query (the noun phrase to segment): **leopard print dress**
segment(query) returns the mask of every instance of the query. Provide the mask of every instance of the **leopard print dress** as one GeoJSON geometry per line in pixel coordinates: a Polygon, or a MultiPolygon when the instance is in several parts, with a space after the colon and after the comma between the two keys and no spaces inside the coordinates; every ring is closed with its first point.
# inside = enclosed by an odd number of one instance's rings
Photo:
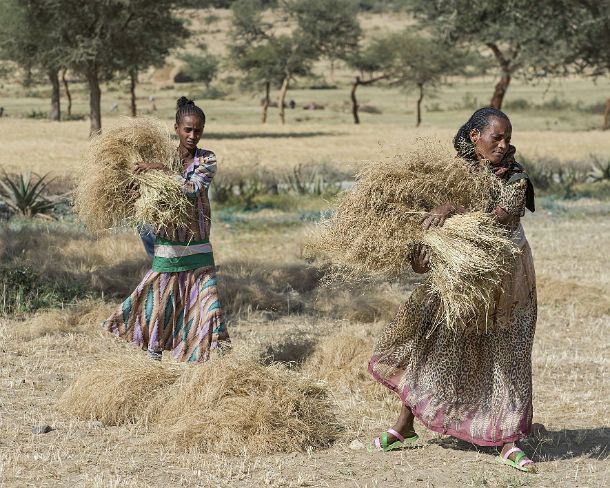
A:
{"type": "Polygon", "coordinates": [[[396,393],[428,429],[479,445],[493,446],[515,441],[528,435],[531,429],[532,413],[532,377],[531,356],[537,313],[535,274],[531,251],[520,222],[520,217],[524,215],[526,196],[526,180],[522,179],[510,184],[502,183],[500,192],[490,204],[490,210],[499,206],[511,215],[512,240],[521,250],[510,273],[505,280],[493,314],[494,326],[484,333],[466,334],[452,331],[445,327],[436,327],[433,320],[438,304],[421,285],[415,289],[392,322],[385,327],[375,347],[368,370],[376,380],[396,393]]]}

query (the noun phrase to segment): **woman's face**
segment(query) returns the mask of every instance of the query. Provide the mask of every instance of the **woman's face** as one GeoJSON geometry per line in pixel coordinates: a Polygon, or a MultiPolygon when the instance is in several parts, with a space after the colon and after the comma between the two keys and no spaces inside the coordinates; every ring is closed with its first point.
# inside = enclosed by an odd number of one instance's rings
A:
{"type": "Polygon", "coordinates": [[[175,124],[175,130],[180,140],[180,145],[190,152],[194,151],[201,137],[204,126],[202,119],[196,115],[185,115],[181,120],[179,124],[175,124]]]}
{"type": "Polygon", "coordinates": [[[496,165],[500,164],[509,147],[512,131],[512,127],[509,121],[502,118],[490,117],[488,125],[481,132],[476,129],[472,129],[470,133],[470,138],[475,146],[476,154],[479,161],[484,160],[489,161],[492,165],[496,165]]]}

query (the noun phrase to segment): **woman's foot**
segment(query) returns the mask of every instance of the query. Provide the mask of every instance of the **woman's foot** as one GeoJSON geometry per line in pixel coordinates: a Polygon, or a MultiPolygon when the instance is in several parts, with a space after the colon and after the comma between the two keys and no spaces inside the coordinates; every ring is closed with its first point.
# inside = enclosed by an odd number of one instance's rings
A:
{"type": "Polygon", "coordinates": [[[412,423],[410,427],[401,427],[398,422],[390,429],[387,430],[388,434],[387,436],[389,444],[393,443],[400,439],[391,432],[394,431],[400,434],[404,439],[408,439],[412,437],[417,435],[414,429],[412,423]]]}
{"type": "Polygon", "coordinates": [[[536,472],[536,466],[515,443],[506,443],[503,447],[499,457],[499,461],[502,462],[522,471],[531,472],[536,472]]]}
{"type": "Polygon", "coordinates": [[[157,361],[161,361],[162,359],[162,350],[154,350],[148,349],[147,352],[148,358],[157,361]]]}
{"type": "MultiPolygon", "coordinates": [[[[402,436],[407,439],[416,435],[413,424],[414,420],[414,416],[410,408],[403,404],[400,413],[399,417],[395,424],[392,426],[392,430],[396,431],[402,436]]],[[[394,442],[399,439],[395,436],[388,432],[388,442],[394,442]]]]}
{"type": "Polygon", "coordinates": [[[396,423],[379,437],[373,440],[371,447],[371,449],[387,451],[400,448],[404,445],[415,442],[418,438],[413,427],[414,416],[409,407],[403,405],[398,419],[396,423]]]}

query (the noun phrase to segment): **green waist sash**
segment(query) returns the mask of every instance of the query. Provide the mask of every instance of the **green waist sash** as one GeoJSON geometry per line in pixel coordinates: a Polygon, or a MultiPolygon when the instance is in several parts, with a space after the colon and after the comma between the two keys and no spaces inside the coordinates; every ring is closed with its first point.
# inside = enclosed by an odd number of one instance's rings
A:
{"type": "Polygon", "coordinates": [[[156,272],[179,272],[204,267],[210,267],[214,266],[213,252],[208,240],[184,242],[173,241],[167,240],[157,237],[155,243],[155,251],[152,266],[152,270],[156,272]]]}

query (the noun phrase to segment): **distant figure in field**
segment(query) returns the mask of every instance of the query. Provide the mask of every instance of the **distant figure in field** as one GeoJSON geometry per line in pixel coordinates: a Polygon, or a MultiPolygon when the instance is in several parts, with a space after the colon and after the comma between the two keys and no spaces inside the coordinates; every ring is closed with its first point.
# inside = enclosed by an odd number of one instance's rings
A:
{"type": "Polygon", "coordinates": [[[324,105],[319,104],[315,102],[312,102],[302,108],[304,108],[306,110],[324,110],[324,105]]]}
{"type": "Polygon", "coordinates": [[[0,107],[0,117],[1,119],[4,115],[4,107],[0,107]]]}
{"type": "MultiPolygon", "coordinates": [[[[214,259],[209,241],[210,229],[210,206],[208,196],[208,189],[216,170],[216,155],[211,151],[197,147],[205,125],[205,113],[191,101],[182,96],[178,101],[175,129],[180,141],[177,151],[182,163],[183,172],[174,176],[181,184],[183,193],[192,201],[190,224],[184,228],[172,225],[159,231],[155,237],[153,266],[134,291],[105,323],[106,328],[111,332],[147,350],[150,358],[161,360],[163,350],[170,350],[174,359],[191,362],[200,362],[208,359],[212,351],[222,352],[231,343],[222,315],[217,291],[214,259]]],[[[142,162],[133,169],[135,173],[153,170],[171,171],[161,162],[142,162]]]]}
{"type": "Polygon", "coordinates": [[[296,105],[296,102],[292,99],[290,100],[288,105],[290,109],[295,109],[296,105]]]}
{"type": "Polygon", "coordinates": [[[157,109],[155,102],[155,97],[152,95],[149,96],[149,100],[151,103],[151,111],[156,111],[157,109]]]}
{"type": "MultiPolygon", "coordinates": [[[[453,138],[458,157],[454,164],[482,165],[499,179],[500,190],[488,210],[499,225],[507,229],[514,243],[522,251],[516,257],[497,297],[494,311],[480,310],[480,318],[492,326],[483,334],[455,333],[434,320],[440,303],[421,288],[416,288],[396,317],[382,332],[369,363],[369,371],[376,380],[397,394],[402,401],[402,410],[394,426],[372,442],[371,448],[386,451],[397,449],[418,439],[413,424],[415,416],[429,429],[482,446],[503,446],[497,460],[523,471],[534,471],[534,464],[514,443],[532,433],[532,374],[531,355],[537,315],[536,283],[531,251],[520,221],[527,208],[534,212],[533,188],[523,168],[514,161],[515,148],[510,144],[512,128],[509,118],[500,110],[485,108],[476,111],[453,138]]],[[[421,222],[424,229],[441,225],[453,215],[468,211],[459,205],[448,202],[431,210],[421,222]]],[[[429,272],[429,256],[425,247],[419,247],[411,257],[412,269],[419,274],[429,272]]]]}

